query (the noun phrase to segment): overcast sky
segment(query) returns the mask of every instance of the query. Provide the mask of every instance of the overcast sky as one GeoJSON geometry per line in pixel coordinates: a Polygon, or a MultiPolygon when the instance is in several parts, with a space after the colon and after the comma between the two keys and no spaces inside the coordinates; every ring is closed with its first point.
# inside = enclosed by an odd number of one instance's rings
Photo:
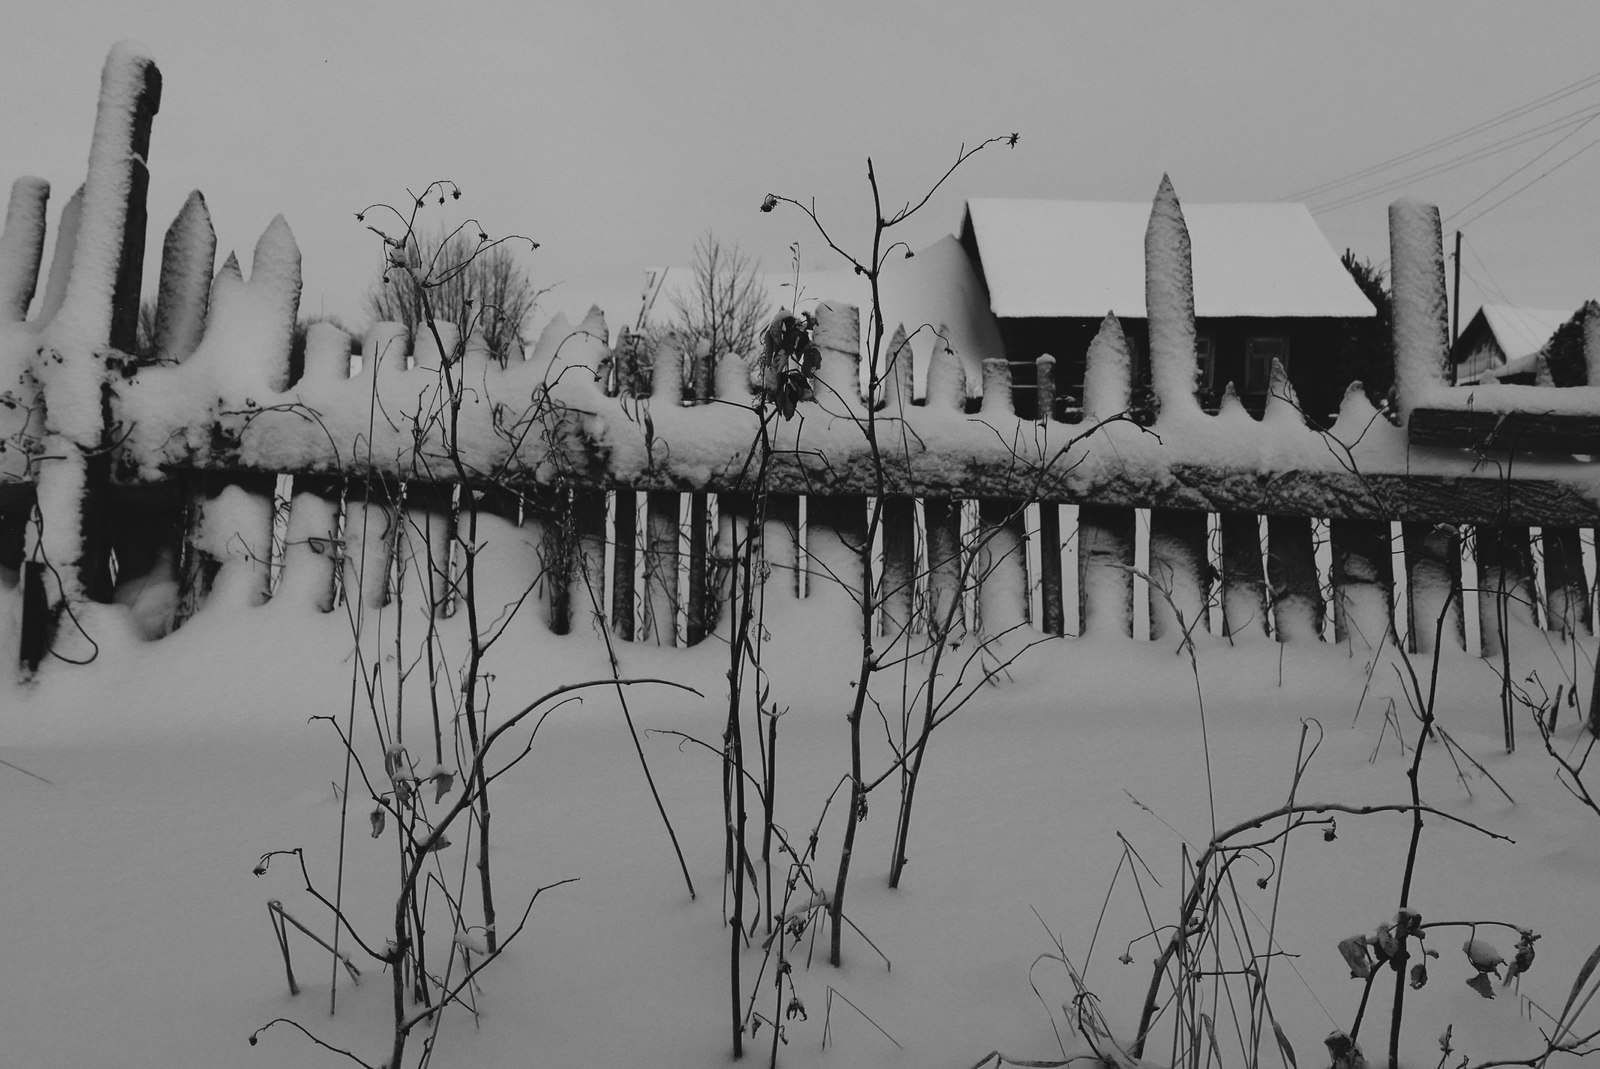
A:
{"type": "Polygon", "coordinates": [[[166,82],[152,142],[151,249],[191,188],[204,191],[219,233],[219,258],[234,247],[243,261],[272,215],[285,214],[304,252],[305,313],[328,311],[360,324],[360,296],[379,267],[379,248],[352,213],[437,178],[454,178],[465,194],[453,209],[478,215],[492,234],[525,233],[543,244],[530,262],[537,280],[560,284],[554,305],[575,310],[634,291],[644,266],[689,262],[695,237],[709,229],[780,269],[797,240],[806,268],[837,266],[801,214],[757,212],[766,191],[812,199],[841,244],[861,248],[871,233],[864,160],[873,155],[888,200],[915,199],[967,143],[1016,130],[1021,144],[980,153],[937,195],[907,235],[918,246],[956,229],[967,195],[1148,201],[1166,171],[1187,202],[1307,199],[1332,246],[1386,260],[1386,203],[1403,192],[1431,200],[1467,232],[1463,309],[1469,316],[1484,299],[1568,310],[1600,289],[1600,118],[1600,36],[1600,5],[1593,0],[1419,3],[1170,3],[667,2],[357,3],[285,0],[244,5],[180,0],[22,1],[0,42],[0,178],[36,173],[54,184],[51,219],[84,174],[101,64],[114,41],[133,37],[153,51],[166,82]],[[1304,193],[1576,85],[1568,95],[1399,167],[1307,197],[1304,193]],[[1478,149],[1483,158],[1328,211],[1321,207],[1478,149]]]}

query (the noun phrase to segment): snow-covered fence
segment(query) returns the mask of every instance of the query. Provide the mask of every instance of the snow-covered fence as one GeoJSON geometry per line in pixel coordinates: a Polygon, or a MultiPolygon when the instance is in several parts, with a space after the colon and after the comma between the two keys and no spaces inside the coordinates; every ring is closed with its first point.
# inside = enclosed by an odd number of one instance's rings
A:
{"type": "MultiPolygon", "coordinates": [[[[255,247],[248,276],[231,253],[220,268],[208,206],[195,192],[165,233],[152,352],[132,355],[144,239],[144,171],[160,80],[147,56],[122,46],[108,58],[88,180],[64,212],[42,301],[27,319],[43,261],[45,183],[18,180],[0,243],[0,591],[20,607],[23,660],[37,664],[76,602],[126,597],[135,580],[177,589],[169,615],[179,623],[208,599],[303,601],[309,610],[421,596],[441,615],[454,611],[464,495],[472,494],[494,537],[477,544],[519,554],[557,632],[597,616],[623,639],[691,645],[718,629],[734,544],[764,492],[769,579],[802,598],[881,581],[880,627],[927,627],[935,607],[960,603],[959,625],[993,634],[1018,624],[1057,634],[1105,631],[1168,640],[1192,625],[1235,639],[1377,641],[1392,628],[1425,649],[1450,598],[1448,635],[1492,653],[1511,616],[1555,630],[1590,629],[1600,489],[1577,445],[1600,441],[1600,386],[1551,391],[1445,386],[1439,302],[1444,280],[1436,209],[1404,201],[1392,208],[1399,425],[1353,387],[1329,430],[1308,427],[1281,367],[1259,421],[1230,392],[1214,416],[1194,404],[1193,302],[1186,225],[1170,182],[1158,194],[1145,247],[1158,416],[1148,428],[1117,416],[1130,406],[1129,352],[1114,316],[1089,351],[1084,422],[1016,417],[1004,362],[985,367],[982,408],[969,414],[964,366],[927,328],[895,331],[890,374],[865,397],[859,389],[859,311],[826,303],[818,310],[818,387],[791,420],[771,423],[771,459],[761,487],[752,461],[762,417],[752,368],[740,358],[659,345],[644,367],[637,339],[611,337],[598,309],[574,325],[557,316],[523,358],[502,364],[446,323],[441,344],[382,322],[357,339],[324,322],[297,334],[301,255],[287,221],[275,218],[255,247]],[[884,528],[865,576],[858,562],[870,495],[887,488],[884,528]],[[448,448],[446,369],[468,389],[457,427],[463,482],[448,448]],[[870,402],[877,408],[876,451],[861,430],[870,402]],[[911,361],[928,398],[911,400],[911,361]]],[[[1053,361],[1041,359],[1037,389],[1049,396],[1053,361]]]]}

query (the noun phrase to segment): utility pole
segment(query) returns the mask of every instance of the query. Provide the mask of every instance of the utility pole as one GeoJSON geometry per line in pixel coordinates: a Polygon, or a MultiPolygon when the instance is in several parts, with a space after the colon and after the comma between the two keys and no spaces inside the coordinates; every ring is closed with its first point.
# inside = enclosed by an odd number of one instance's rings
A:
{"type": "MultiPolygon", "coordinates": [[[[1461,276],[1461,253],[1462,233],[1459,229],[1455,232],[1454,263],[1454,284],[1452,304],[1452,316],[1450,336],[1450,343],[1453,351],[1459,335],[1460,292],[1461,276]]],[[[1451,385],[1456,385],[1457,373],[1457,364],[1452,357],[1450,369],[1450,377],[1451,385]]]]}

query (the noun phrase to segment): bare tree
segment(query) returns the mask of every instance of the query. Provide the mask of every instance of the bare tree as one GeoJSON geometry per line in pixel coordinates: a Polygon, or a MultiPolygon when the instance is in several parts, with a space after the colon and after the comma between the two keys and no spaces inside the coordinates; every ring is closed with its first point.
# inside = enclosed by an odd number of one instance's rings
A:
{"type": "Polygon", "coordinates": [[[488,350],[502,362],[517,353],[522,331],[547,288],[536,288],[513,245],[493,241],[469,227],[427,234],[408,233],[404,239],[406,270],[390,269],[366,295],[366,309],[376,320],[402,323],[413,332],[426,325],[428,307],[434,316],[458,325],[464,332],[479,331],[488,350]]]}
{"type": "Polygon", "coordinates": [[[748,357],[759,351],[761,332],[771,317],[772,306],[759,273],[759,264],[734,245],[728,246],[709,231],[696,241],[691,291],[673,296],[674,315],[670,323],[694,348],[704,341],[713,360],[729,352],[748,357]]]}

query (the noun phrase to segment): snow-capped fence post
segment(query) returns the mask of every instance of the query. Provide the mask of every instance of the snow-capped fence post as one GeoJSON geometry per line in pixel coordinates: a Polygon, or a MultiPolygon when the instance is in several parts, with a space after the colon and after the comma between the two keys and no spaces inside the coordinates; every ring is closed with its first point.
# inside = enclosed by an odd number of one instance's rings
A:
{"type": "Polygon", "coordinates": [[[1445,273],[1439,208],[1407,197],[1390,204],[1389,215],[1393,301],[1392,326],[1394,346],[1396,396],[1401,418],[1409,418],[1411,411],[1435,388],[1448,384],[1448,326],[1445,273]]]}
{"type": "Polygon", "coordinates": [[[1145,238],[1146,302],[1150,343],[1151,380],[1159,422],[1172,423],[1175,417],[1201,414],[1195,391],[1198,373],[1191,242],[1178,198],[1169,177],[1164,174],[1153,203],[1145,238]]]}
{"type": "Polygon", "coordinates": [[[1583,331],[1583,346],[1586,374],[1586,384],[1593,386],[1600,386],[1600,303],[1590,299],[1584,306],[1583,331]]]}
{"type": "Polygon", "coordinates": [[[1045,353],[1036,358],[1036,418],[1038,422],[1047,424],[1053,420],[1055,400],[1055,382],[1056,360],[1054,356],[1045,353]]]}
{"type": "Polygon", "coordinates": [[[1114,314],[1108,312],[1087,351],[1084,383],[1083,418],[1087,425],[1127,411],[1131,404],[1131,360],[1126,338],[1119,321],[1114,314]]]}
{"type": "Polygon", "coordinates": [[[180,362],[187,359],[200,344],[207,320],[217,241],[213,224],[203,195],[196,189],[190,193],[165,234],[157,301],[154,344],[156,354],[165,361],[180,362]]]}
{"type": "Polygon", "coordinates": [[[901,419],[912,404],[912,369],[914,357],[905,327],[902,323],[895,329],[886,348],[885,367],[881,370],[880,381],[873,386],[873,403],[882,403],[884,416],[889,419],[901,419]]]}
{"type": "Polygon", "coordinates": [[[47,563],[53,582],[47,585],[48,621],[24,621],[25,633],[40,627],[50,636],[64,604],[87,598],[107,600],[111,587],[107,493],[112,463],[108,353],[135,350],[143,264],[149,146],[153,117],[160,104],[161,78],[153,60],[137,46],[125,42],[113,47],[104,65],[86,182],[71,256],[72,266],[60,307],[43,333],[32,371],[46,396],[44,451],[37,478],[37,559],[47,563]]]}
{"type": "Polygon", "coordinates": [[[990,357],[982,361],[982,379],[983,391],[980,408],[981,414],[988,419],[1001,419],[1014,416],[1014,403],[1012,395],[1012,377],[1009,363],[1003,357],[990,357]]]}
{"type": "Polygon", "coordinates": [[[960,359],[942,339],[936,345],[928,370],[925,400],[927,408],[934,411],[965,412],[968,395],[966,371],[960,359]]]}
{"type": "Polygon", "coordinates": [[[817,325],[813,334],[813,341],[820,353],[820,363],[813,380],[814,399],[827,411],[842,414],[856,414],[861,407],[860,362],[860,324],[858,308],[853,305],[824,301],[819,304],[816,311],[817,325]]]}
{"type": "Polygon", "coordinates": [[[45,213],[50,187],[42,178],[22,177],[15,180],[12,186],[3,228],[0,232],[0,322],[20,322],[24,320],[37,286],[42,260],[45,232],[45,213]]]}

